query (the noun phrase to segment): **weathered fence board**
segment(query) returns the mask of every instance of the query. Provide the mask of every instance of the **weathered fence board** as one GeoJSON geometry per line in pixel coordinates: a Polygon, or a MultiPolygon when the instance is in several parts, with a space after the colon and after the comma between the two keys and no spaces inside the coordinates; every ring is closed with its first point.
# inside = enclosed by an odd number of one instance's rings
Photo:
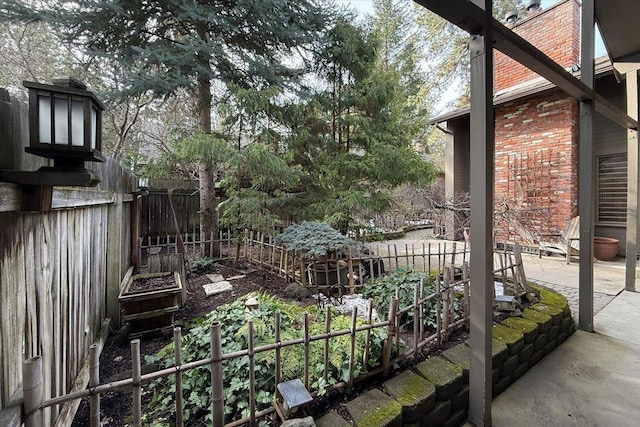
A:
{"type": "MultiPolygon", "coordinates": [[[[176,231],[172,213],[170,207],[167,192],[151,192],[142,198],[141,219],[141,234],[144,236],[175,235],[176,231]]],[[[199,228],[199,198],[197,194],[195,195],[173,192],[172,199],[176,214],[176,219],[181,233],[190,232],[196,232],[199,228]]]]}
{"type": "MultiPolygon", "coordinates": [[[[106,271],[109,264],[118,262],[122,276],[128,266],[131,253],[130,206],[138,179],[109,157],[105,163],[86,164],[100,176],[102,182],[95,188],[54,188],[51,212],[20,212],[23,188],[19,185],[0,183],[0,313],[0,411],[5,408],[9,401],[21,392],[23,359],[38,356],[43,370],[44,398],[69,392],[77,382],[91,343],[98,337],[105,315],[105,297],[108,284],[106,271]],[[107,256],[107,232],[110,228],[121,230],[120,238],[115,242],[122,247],[109,260],[107,256]],[[123,212],[120,223],[109,223],[109,211],[119,209],[123,212]]],[[[0,169],[34,171],[51,161],[23,152],[28,143],[28,107],[0,89],[0,169]]],[[[45,425],[52,425],[60,409],[56,406],[44,412],[45,425]]]]}
{"type": "MultiPolygon", "coordinates": [[[[74,383],[91,344],[99,332],[105,315],[106,271],[107,259],[105,255],[106,237],[107,205],[90,208],[25,214],[11,213],[0,214],[0,221],[5,227],[0,242],[0,293],[2,346],[0,350],[0,363],[2,367],[2,402],[6,401],[20,386],[22,380],[19,367],[23,358],[22,349],[24,344],[25,357],[41,356],[43,361],[45,398],[67,392],[74,383]]],[[[54,422],[57,409],[44,416],[48,424],[54,422]]]]}

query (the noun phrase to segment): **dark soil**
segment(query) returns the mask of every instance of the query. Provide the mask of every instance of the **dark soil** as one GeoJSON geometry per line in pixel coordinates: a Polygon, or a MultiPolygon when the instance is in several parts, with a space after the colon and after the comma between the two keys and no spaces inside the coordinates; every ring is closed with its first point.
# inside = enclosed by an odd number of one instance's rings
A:
{"type": "MultiPolygon", "coordinates": [[[[187,279],[188,299],[175,315],[174,326],[183,326],[183,335],[187,333],[184,327],[190,320],[203,316],[219,306],[233,302],[242,296],[254,291],[264,291],[287,300],[283,293],[288,284],[285,279],[246,263],[230,263],[225,265],[218,265],[217,269],[211,272],[222,274],[226,279],[236,276],[241,276],[230,281],[234,287],[232,291],[206,297],[202,286],[210,282],[205,273],[191,274],[187,279]]],[[[123,379],[130,378],[132,365],[128,325],[117,331],[112,331],[105,344],[100,357],[100,384],[123,379]]],[[[131,425],[132,402],[130,390],[115,390],[102,395],[100,400],[101,418],[101,427],[117,427],[131,425]]],[[[347,419],[346,403],[370,388],[381,387],[382,377],[374,377],[361,383],[348,395],[341,391],[330,392],[322,399],[315,399],[310,415],[319,416],[331,410],[335,410],[347,419]]],[[[140,352],[144,362],[144,356],[153,354],[173,340],[173,328],[168,328],[153,335],[140,337],[140,352]]],[[[72,426],[77,427],[89,425],[89,406],[88,399],[83,399],[72,426]]],[[[401,368],[407,368],[431,355],[438,353],[438,349],[433,348],[414,359],[401,364],[401,368]]],[[[448,347],[466,339],[465,333],[450,338],[448,347]]],[[[310,298],[297,302],[303,306],[315,304],[315,299],[310,298]]],[[[406,341],[411,341],[413,334],[405,334],[406,341]]],[[[145,367],[150,371],[155,367],[145,367]]],[[[279,424],[274,420],[273,425],[279,424]]]]}
{"type": "Polygon", "coordinates": [[[148,291],[153,291],[171,288],[176,286],[175,282],[173,279],[173,274],[168,274],[163,276],[157,277],[145,277],[137,278],[133,281],[126,294],[131,294],[142,293],[148,291]]]}

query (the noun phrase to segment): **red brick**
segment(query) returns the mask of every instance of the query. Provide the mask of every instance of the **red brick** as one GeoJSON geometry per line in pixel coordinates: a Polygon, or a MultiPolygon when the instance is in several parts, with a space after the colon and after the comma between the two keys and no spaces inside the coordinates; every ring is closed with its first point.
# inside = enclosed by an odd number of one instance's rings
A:
{"type": "MultiPolygon", "coordinates": [[[[580,44],[579,40],[580,28],[580,8],[577,0],[565,0],[530,17],[525,17],[518,23],[512,27],[513,31],[521,36],[562,66],[569,67],[579,62],[580,44]]],[[[497,92],[534,79],[540,76],[500,52],[496,51],[494,55],[495,67],[495,91],[497,92]]]]}

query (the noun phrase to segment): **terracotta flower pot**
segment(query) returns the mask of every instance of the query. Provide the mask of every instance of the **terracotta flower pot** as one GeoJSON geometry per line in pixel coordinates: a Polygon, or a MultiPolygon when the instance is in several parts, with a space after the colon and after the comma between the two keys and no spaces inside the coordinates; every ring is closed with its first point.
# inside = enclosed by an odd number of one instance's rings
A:
{"type": "Polygon", "coordinates": [[[594,237],[594,257],[602,261],[606,261],[613,260],[616,256],[618,252],[618,248],[619,240],[617,239],[605,237],[594,237]]]}

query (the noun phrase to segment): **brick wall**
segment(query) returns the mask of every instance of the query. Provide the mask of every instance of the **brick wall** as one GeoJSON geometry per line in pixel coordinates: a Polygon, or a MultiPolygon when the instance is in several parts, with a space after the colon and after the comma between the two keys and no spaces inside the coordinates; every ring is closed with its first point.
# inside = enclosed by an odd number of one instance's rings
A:
{"type": "MultiPolygon", "coordinates": [[[[528,41],[563,67],[570,67],[579,62],[580,48],[580,6],[576,0],[565,0],[553,6],[543,10],[526,15],[527,12],[521,12],[520,21],[512,26],[512,30],[528,41]]],[[[500,52],[495,51],[495,91],[497,92],[537,78],[537,74],[500,52]]]]}
{"type": "Polygon", "coordinates": [[[496,138],[495,173],[496,211],[504,214],[497,215],[495,224],[496,242],[515,240],[528,245],[541,235],[561,232],[567,220],[577,214],[578,179],[577,175],[578,137],[578,103],[558,89],[538,95],[505,104],[496,108],[496,138]],[[526,235],[527,231],[534,232],[530,237],[526,235]]]}

